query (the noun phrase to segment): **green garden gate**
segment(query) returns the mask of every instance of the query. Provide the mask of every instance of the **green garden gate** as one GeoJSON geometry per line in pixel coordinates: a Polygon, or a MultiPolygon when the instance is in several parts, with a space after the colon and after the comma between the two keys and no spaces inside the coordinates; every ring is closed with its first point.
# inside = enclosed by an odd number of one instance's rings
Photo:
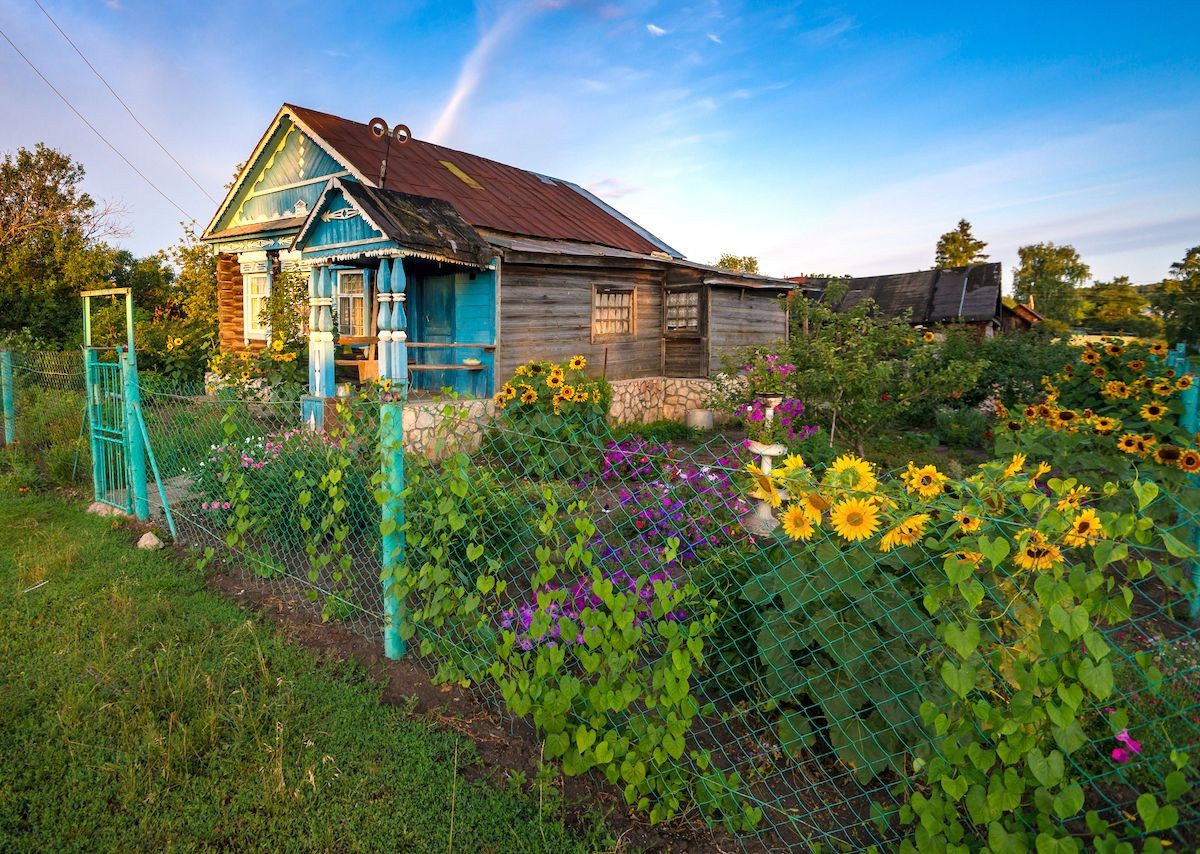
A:
{"type": "Polygon", "coordinates": [[[84,315],[84,359],[86,382],[86,400],[95,500],[132,514],[139,520],[146,521],[150,514],[147,483],[147,461],[151,467],[169,530],[174,537],[176,530],[166,494],[148,437],[142,410],[134,342],[132,297],[130,288],[83,291],[84,315]],[[91,298],[121,296],[125,299],[127,345],[105,348],[92,346],[91,329],[91,298]],[[106,358],[115,351],[115,362],[106,358]]]}

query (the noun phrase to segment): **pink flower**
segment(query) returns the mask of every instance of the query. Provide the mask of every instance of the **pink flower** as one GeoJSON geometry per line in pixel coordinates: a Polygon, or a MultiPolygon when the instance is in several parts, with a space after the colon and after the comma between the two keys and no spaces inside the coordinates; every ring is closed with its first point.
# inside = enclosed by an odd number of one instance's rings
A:
{"type": "Polygon", "coordinates": [[[1133,754],[1140,754],[1142,751],[1142,747],[1139,742],[1132,738],[1126,727],[1118,732],[1115,737],[1117,741],[1122,742],[1133,754]]]}
{"type": "Polygon", "coordinates": [[[227,510],[232,508],[230,502],[227,501],[223,503],[222,508],[227,510]]]}
{"type": "Polygon", "coordinates": [[[201,506],[201,509],[207,511],[209,508],[209,503],[207,502],[203,502],[201,506]]]}
{"type": "Polygon", "coordinates": [[[1119,763],[1126,763],[1131,757],[1129,751],[1122,747],[1117,747],[1112,750],[1111,755],[1113,759],[1119,763]]]}

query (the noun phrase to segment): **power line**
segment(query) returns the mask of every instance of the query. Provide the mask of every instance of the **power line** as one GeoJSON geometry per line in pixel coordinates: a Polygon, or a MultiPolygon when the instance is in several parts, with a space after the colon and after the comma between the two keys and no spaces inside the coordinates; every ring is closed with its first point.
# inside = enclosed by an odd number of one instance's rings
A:
{"type": "Polygon", "coordinates": [[[138,118],[127,104],[93,65],[58,23],[48,12],[39,0],[33,1],[96,76],[106,87],[113,96],[124,108],[137,125],[142,129],[191,181],[214,205],[219,203],[184,166],[138,118]]]}
{"type": "Polygon", "coordinates": [[[79,111],[47,78],[38,68],[17,46],[1,27],[0,34],[18,54],[42,80],[69,108],[84,124],[140,177],[164,199],[174,207],[189,221],[196,219],[186,211],[144,174],[94,126],[79,111]]]}

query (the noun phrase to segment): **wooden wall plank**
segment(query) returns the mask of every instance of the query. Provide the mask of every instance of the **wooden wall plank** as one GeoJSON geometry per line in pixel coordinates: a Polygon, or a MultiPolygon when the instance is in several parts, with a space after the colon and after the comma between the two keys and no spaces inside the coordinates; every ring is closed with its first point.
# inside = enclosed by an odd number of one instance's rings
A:
{"type": "Polygon", "coordinates": [[[733,288],[711,287],[709,291],[710,306],[709,357],[709,371],[720,372],[722,354],[736,348],[751,345],[764,345],[787,338],[787,315],[783,307],[785,303],[777,292],[758,292],[733,288]]]}

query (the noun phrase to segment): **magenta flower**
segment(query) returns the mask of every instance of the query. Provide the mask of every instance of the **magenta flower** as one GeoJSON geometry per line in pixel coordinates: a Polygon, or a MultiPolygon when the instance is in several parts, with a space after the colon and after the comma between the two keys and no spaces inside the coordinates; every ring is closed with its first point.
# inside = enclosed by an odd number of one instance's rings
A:
{"type": "Polygon", "coordinates": [[[1119,763],[1123,763],[1128,762],[1134,755],[1142,753],[1142,745],[1130,735],[1127,728],[1124,728],[1115,735],[1115,739],[1122,744],[1122,746],[1114,748],[1111,753],[1112,758],[1119,763]]]}
{"type": "Polygon", "coordinates": [[[1129,751],[1122,747],[1117,747],[1112,750],[1111,755],[1114,760],[1119,763],[1124,763],[1129,761],[1131,757],[1129,751]]]}

